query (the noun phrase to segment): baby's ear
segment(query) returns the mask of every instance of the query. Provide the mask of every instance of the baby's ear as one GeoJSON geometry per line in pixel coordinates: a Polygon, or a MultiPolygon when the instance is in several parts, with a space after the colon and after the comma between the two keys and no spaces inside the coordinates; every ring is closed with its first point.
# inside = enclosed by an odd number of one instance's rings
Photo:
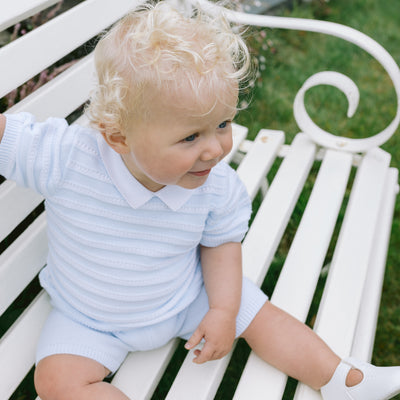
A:
{"type": "Polygon", "coordinates": [[[120,154],[125,154],[130,152],[129,147],[127,144],[125,134],[124,136],[122,132],[107,132],[106,130],[102,130],[101,133],[108,145],[115,151],[120,154]]]}

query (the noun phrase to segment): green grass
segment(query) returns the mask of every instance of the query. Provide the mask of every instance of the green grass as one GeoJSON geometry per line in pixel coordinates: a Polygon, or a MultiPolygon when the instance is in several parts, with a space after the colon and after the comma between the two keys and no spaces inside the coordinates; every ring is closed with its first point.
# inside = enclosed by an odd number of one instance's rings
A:
{"type": "MultiPolygon", "coordinates": [[[[287,135],[287,142],[291,142],[298,129],[292,113],[292,105],[296,93],[304,81],[314,73],[325,70],[334,70],[348,75],[360,88],[360,104],[354,117],[350,119],[346,118],[347,102],[343,94],[336,89],[328,87],[320,87],[310,90],[306,97],[307,110],[317,124],[326,130],[338,135],[352,137],[368,137],[385,128],[395,116],[396,96],[389,77],[380,65],[366,53],[348,42],[322,34],[274,29],[263,29],[263,33],[255,29],[249,37],[249,42],[262,69],[261,74],[257,80],[248,109],[240,113],[237,119],[238,123],[251,127],[250,135],[254,136],[260,128],[282,129],[287,135]],[[264,46],[267,39],[268,46],[264,46]],[[266,39],[261,38],[266,34],[266,39]]],[[[279,13],[284,16],[322,19],[347,25],[359,30],[373,38],[391,53],[396,62],[400,65],[400,31],[398,21],[398,0],[377,1],[373,0],[331,0],[330,2],[316,1],[311,4],[295,5],[291,11],[285,10],[279,13]]],[[[400,201],[397,201],[390,245],[373,360],[378,365],[400,365],[400,274],[398,249],[400,249],[400,201]]],[[[400,137],[398,129],[396,134],[382,147],[392,153],[392,166],[400,167],[400,137]]]]}

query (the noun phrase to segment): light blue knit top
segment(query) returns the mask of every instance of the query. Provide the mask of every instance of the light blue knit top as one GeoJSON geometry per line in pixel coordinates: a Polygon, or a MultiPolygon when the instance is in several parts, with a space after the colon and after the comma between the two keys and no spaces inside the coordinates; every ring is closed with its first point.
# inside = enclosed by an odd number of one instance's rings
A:
{"type": "Polygon", "coordinates": [[[169,318],[184,309],[194,300],[203,284],[199,256],[199,244],[211,247],[230,241],[241,242],[247,229],[251,206],[245,189],[234,171],[224,162],[219,163],[212,171],[205,184],[198,188],[190,190],[175,186],[167,186],[155,193],[148,190],[131,175],[119,155],[109,147],[98,132],[78,125],[69,126],[63,119],[51,119],[39,124],[30,114],[7,115],[6,131],[0,146],[0,174],[40,193],[46,198],[49,246],[48,264],[40,274],[41,283],[51,296],[53,305],[77,320],[93,328],[109,331],[116,331],[153,324],[169,318]]]}

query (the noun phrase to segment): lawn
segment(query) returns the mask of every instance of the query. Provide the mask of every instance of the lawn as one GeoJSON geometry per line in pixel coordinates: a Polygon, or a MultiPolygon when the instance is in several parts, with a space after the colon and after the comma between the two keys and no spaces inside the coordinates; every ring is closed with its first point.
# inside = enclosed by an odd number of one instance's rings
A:
{"type": "MultiPolygon", "coordinates": [[[[308,77],[317,72],[325,70],[334,70],[348,75],[360,88],[360,105],[355,115],[351,120],[346,117],[347,103],[344,95],[336,89],[324,86],[312,89],[306,96],[307,110],[317,124],[326,130],[342,136],[355,137],[367,137],[379,132],[389,124],[395,115],[396,97],[391,81],[381,66],[369,55],[348,42],[322,34],[276,29],[256,29],[249,38],[249,42],[258,61],[260,73],[249,99],[242,100],[250,103],[249,107],[238,115],[237,122],[251,127],[251,135],[255,135],[260,128],[280,129],[286,131],[288,143],[298,131],[292,112],[292,104],[297,91],[308,77]]],[[[340,23],[357,29],[373,38],[391,54],[400,65],[400,34],[398,14],[398,0],[387,0],[383,2],[372,0],[331,0],[330,2],[319,0],[309,4],[294,5],[291,10],[283,9],[277,13],[283,16],[319,19],[340,23]]],[[[397,200],[386,272],[373,360],[377,365],[400,364],[400,271],[398,257],[400,246],[400,229],[399,225],[400,203],[397,200]]],[[[400,167],[400,133],[398,129],[395,135],[382,147],[392,153],[392,166],[400,167]]]]}

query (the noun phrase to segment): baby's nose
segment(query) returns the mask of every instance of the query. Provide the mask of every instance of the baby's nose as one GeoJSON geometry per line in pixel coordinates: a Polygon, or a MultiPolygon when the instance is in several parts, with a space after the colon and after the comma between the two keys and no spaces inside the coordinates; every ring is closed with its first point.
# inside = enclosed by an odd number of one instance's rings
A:
{"type": "Polygon", "coordinates": [[[217,159],[221,157],[223,153],[223,148],[220,142],[216,136],[209,138],[206,143],[206,145],[202,154],[202,160],[206,161],[209,160],[217,159]]]}

